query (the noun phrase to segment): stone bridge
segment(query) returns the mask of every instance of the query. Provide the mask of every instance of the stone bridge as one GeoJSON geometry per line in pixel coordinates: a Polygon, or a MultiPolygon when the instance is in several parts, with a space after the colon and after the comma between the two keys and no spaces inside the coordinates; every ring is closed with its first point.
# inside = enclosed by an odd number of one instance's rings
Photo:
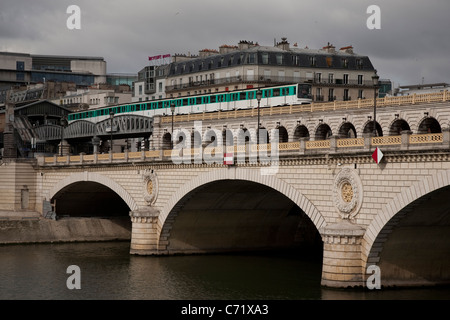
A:
{"type": "Polygon", "coordinates": [[[336,287],[362,286],[367,276],[366,271],[369,265],[378,265],[381,270],[382,286],[396,285],[435,284],[450,280],[449,237],[450,226],[448,197],[450,193],[449,131],[445,130],[442,134],[430,134],[427,143],[402,145],[401,141],[415,141],[409,133],[399,137],[400,144],[377,145],[385,152],[381,163],[377,164],[372,158],[374,138],[366,138],[366,147],[343,148],[334,152],[315,150],[311,153],[288,150],[281,151],[275,165],[248,161],[227,165],[220,163],[193,163],[174,164],[169,156],[161,151],[150,151],[133,154],[88,155],[46,158],[41,158],[36,171],[36,207],[44,215],[42,203],[53,202],[57,214],[75,214],[79,212],[95,212],[104,209],[129,211],[132,219],[131,254],[149,255],[198,253],[298,247],[321,247],[323,254],[322,285],[336,287]],[[108,189],[116,196],[112,200],[102,195],[108,189]],[[264,172],[270,166],[277,170],[264,172]]]}
{"type": "MultiPolygon", "coordinates": [[[[51,205],[58,215],[96,214],[102,211],[130,213],[132,224],[130,253],[142,255],[164,255],[256,250],[298,249],[299,253],[318,250],[322,257],[322,285],[332,287],[366,286],[369,266],[379,266],[382,286],[436,285],[450,282],[450,205],[447,199],[450,195],[450,139],[448,102],[442,101],[433,103],[385,106],[380,114],[381,131],[392,133],[373,137],[368,129],[364,135],[364,125],[370,110],[306,111],[293,116],[291,112],[279,121],[276,114],[262,121],[265,127],[285,125],[289,134],[286,140],[273,138],[268,145],[255,145],[251,137],[241,145],[205,145],[203,138],[202,145],[172,150],[162,148],[163,138],[171,124],[163,118],[155,119],[154,144],[161,147],[151,151],[46,157],[38,158],[30,173],[28,191],[36,196],[30,198],[29,207],[46,216],[51,205]],[[295,136],[295,131],[302,122],[311,133],[327,120],[333,133],[350,119],[354,121],[355,135],[327,135],[325,139],[295,136]],[[385,154],[379,164],[371,156],[377,147],[385,154]],[[405,119],[409,127],[389,128],[400,118],[405,119]],[[230,153],[234,163],[225,163],[223,153],[230,153]],[[214,161],[207,161],[207,155],[221,155],[214,161]]],[[[238,120],[247,126],[255,117],[254,113],[238,120]]],[[[193,119],[179,119],[175,125],[188,124],[193,128],[193,119]]],[[[212,118],[202,122],[203,131],[215,124],[212,118]]],[[[278,131],[271,131],[271,138],[284,136],[278,131]]]]}

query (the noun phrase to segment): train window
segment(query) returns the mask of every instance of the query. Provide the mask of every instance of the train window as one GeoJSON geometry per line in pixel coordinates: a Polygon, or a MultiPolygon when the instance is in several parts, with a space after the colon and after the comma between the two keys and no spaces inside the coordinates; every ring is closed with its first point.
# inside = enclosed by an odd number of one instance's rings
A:
{"type": "Polygon", "coordinates": [[[245,92],[241,92],[240,95],[239,99],[242,100],[246,100],[246,93],[245,92]]]}
{"type": "Polygon", "coordinates": [[[279,96],[280,96],[280,89],[276,88],[278,89],[273,89],[273,96],[276,96],[274,97],[279,96]]]}
{"type": "Polygon", "coordinates": [[[214,95],[210,97],[210,102],[212,103],[216,103],[216,97],[218,97],[214,95]]]}
{"type": "Polygon", "coordinates": [[[202,101],[201,97],[197,97],[195,103],[196,104],[201,104],[202,103],[201,99],[202,101]]]}
{"type": "Polygon", "coordinates": [[[254,91],[250,91],[249,93],[248,91],[248,99],[254,99],[254,91]]]}

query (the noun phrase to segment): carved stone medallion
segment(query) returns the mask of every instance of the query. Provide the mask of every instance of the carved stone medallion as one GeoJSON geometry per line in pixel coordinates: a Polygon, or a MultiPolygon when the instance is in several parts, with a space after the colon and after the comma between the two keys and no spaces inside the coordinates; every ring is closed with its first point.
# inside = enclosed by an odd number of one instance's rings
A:
{"type": "Polygon", "coordinates": [[[158,183],[156,174],[151,170],[145,170],[143,174],[143,189],[144,199],[148,205],[150,205],[156,202],[158,191],[158,183]]]}
{"type": "Polygon", "coordinates": [[[333,198],[335,206],[337,210],[343,219],[351,219],[355,217],[361,208],[363,197],[362,187],[362,183],[356,170],[349,168],[343,168],[337,175],[334,182],[333,187],[333,198]]]}

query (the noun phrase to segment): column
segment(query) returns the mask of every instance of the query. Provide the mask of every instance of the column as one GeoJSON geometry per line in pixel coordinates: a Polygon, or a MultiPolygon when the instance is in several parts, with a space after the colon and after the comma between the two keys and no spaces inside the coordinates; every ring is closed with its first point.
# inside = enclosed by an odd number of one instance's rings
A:
{"type": "Polygon", "coordinates": [[[361,287],[365,285],[364,280],[363,264],[361,254],[361,244],[364,233],[362,227],[352,224],[347,220],[343,220],[342,222],[322,228],[320,231],[324,243],[323,248],[323,261],[321,285],[328,287],[342,288],[353,287],[361,287]]]}
{"type": "Polygon", "coordinates": [[[407,150],[409,147],[409,140],[410,136],[412,133],[412,131],[408,130],[405,130],[401,131],[401,145],[400,149],[403,150],[407,150]]]}
{"type": "Polygon", "coordinates": [[[130,254],[147,255],[152,255],[157,254],[158,244],[158,221],[159,211],[152,207],[146,207],[130,212],[132,223],[130,254]]]}

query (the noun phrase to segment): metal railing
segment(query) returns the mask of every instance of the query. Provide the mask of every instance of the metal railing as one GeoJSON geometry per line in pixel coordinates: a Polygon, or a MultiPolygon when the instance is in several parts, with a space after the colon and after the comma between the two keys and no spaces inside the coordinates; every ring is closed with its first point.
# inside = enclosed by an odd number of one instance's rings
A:
{"type": "Polygon", "coordinates": [[[309,83],[315,86],[337,86],[335,87],[348,86],[373,87],[373,82],[370,80],[358,80],[336,79],[314,78],[298,77],[276,76],[254,75],[243,75],[231,77],[210,79],[199,81],[192,81],[185,83],[170,85],[165,87],[166,92],[181,90],[185,90],[211,86],[232,84],[241,83],[247,83],[270,84],[275,85],[279,84],[298,83],[309,83]]]}

